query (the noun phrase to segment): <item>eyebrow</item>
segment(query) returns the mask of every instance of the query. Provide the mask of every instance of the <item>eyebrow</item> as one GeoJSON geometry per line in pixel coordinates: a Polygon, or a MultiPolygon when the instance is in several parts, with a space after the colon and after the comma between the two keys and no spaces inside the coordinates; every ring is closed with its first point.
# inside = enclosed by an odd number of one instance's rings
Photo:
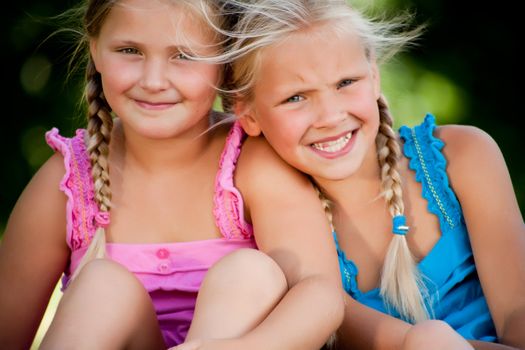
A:
{"type": "MultiPolygon", "coordinates": [[[[122,45],[137,46],[144,46],[144,44],[142,43],[130,40],[122,40],[116,39],[115,42],[118,42],[122,44],[122,45]]],[[[167,49],[182,50],[189,50],[189,48],[183,45],[171,45],[167,47],[167,49]]]]}
{"type": "MultiPolygon", "coordinates": [[[[294,94],[306,94],[320,90],[316,87],[314,88],[304,87],[304,83],[305,84],[303,79],[301,79],[301,83],[297,84],[293,83],[295,84],[288,85],[292,87],[291,88],[279,89],[275,89],[278,93],[283,94],[289,95],[294,94]],[[303,85],[303,88],[301,88],[301,85],[303,85]]],[[[356,79],[353,77],[351,77],[347,75],[343,75],[335,81],[327,84],[322,84],[325,86],[337,86],[342,80],[349,79],[356,79]]]]}

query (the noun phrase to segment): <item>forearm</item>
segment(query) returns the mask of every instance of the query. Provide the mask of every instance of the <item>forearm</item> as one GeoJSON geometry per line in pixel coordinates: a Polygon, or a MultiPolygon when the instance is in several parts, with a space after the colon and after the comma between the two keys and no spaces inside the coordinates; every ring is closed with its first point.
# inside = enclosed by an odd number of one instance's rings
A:
{"type": "Polygon", "coordinates": [[[319,349],[326,341],[329,336],[336,331],[343,319],[343,292],[337,284],[321,277],[311,277],[301,281],[291,288],[275,308],[261,324],[241,338],[239,342],[240,348],[253,350],[260,349],[284,349],[288,350],[297,349],[303,350],[310,349],[319,349]]]}
{"type": "Polygon", "coordinates": [[[345,309],[344,320],[338,332],[338,349],[345,349],[349,348],[357,350],[362,349],[370,350],[395,349],[401,349],[407,333],[413,325],[378,311],[360,303],[347,295],[345,297],[345,309]]]}

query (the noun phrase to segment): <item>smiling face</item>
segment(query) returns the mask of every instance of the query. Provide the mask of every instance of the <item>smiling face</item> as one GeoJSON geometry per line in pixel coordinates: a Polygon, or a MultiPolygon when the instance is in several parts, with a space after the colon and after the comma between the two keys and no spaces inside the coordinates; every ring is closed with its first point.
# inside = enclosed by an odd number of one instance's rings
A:
{"type": "Polygon", "coordinates": [[[251,135],[257,135],[260,131],[280,156],[291,165],[314,177],[335,180],[346,178],[356,172],[367,157],[372,154],[375,160],[375,140],[379,124],[379,117],[377,101],[380,95],[379,78],[376,65],[370,62],[358,37],[354,33],[331,30],[329,23],[297,32],[278,44],[268,47],[261,52],[259,69],[251,100],[245,103],[239,102],[237,111],[246,131],[251,135]]]}
{"type": "Polygon", "coordinates": [[[202,20],[182,5],[174,5],[164,1],[150,0],[121,0],[109,13],[97,38],[93,38],[90,43],[91,54],[97,70],[101,74],[104,95],[113,111],[122,121],[126,129],[150,138],[164,138],[179,135],[197,126],[195,133],[202,132],[208,125],[207,116],[214,100],[220,73],[219,66],[190,60],[185,57],[184,52],[194,52],[200,55],[209,55],[214,53],[214,36],[202,20]]]}

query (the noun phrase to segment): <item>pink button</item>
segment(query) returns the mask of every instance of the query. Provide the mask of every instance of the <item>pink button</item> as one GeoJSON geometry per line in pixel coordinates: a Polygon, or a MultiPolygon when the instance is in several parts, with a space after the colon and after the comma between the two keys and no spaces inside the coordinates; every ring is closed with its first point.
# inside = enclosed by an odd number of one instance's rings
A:
{"type": "Polygon", "coordinates": [[[166,263],[160,263],[158,266],[158,270],[161,272],[167,272],[169,268],[169,265],[166,263]]]}
{"type": "Polygon", "coordinates": [[[162,259],[166,259],[168,258],[170,254],[168,250],[164,248],[160,248],[162,249],[157,250],[156,254],[158,258],[162,259]]]}

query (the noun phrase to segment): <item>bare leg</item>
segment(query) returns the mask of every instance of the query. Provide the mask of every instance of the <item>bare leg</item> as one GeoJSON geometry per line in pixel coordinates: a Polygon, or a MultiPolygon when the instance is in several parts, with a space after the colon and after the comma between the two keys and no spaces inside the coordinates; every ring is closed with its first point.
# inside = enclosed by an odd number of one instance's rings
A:
{"type": "Polygon", "coordinates": [[[199,291],[194,317],[189,331],[186,340],[199,339],[220,339],[237,337],[246,333],[256,327],[271,311],[278,303],[288,289],[286,279],[282,271],[275,261],[260,251],[253,249],[240,249],[224,257],[209,270],[199,291]]]}
{"type": "Polygon", "coordinates": [[[154,309],[149,296],[141,283],[127,269],[112,261],[105,259],[97,259],[88,263],[64,293],[52,323],[39,349],[101,349],[165,349],[165,345],[160,332],[154,309]]]}
{"type": "Polygon", "coordinates": [[[445,349],[464,350],[462,349],[469,350],[474,349],[469,343],[446,323],[438,320],[429,320],[414,325],[406,334],[402,349],[405,350],[419,350],[421,349],[430,350],[434,349],[439,350],[445,349]]]}

